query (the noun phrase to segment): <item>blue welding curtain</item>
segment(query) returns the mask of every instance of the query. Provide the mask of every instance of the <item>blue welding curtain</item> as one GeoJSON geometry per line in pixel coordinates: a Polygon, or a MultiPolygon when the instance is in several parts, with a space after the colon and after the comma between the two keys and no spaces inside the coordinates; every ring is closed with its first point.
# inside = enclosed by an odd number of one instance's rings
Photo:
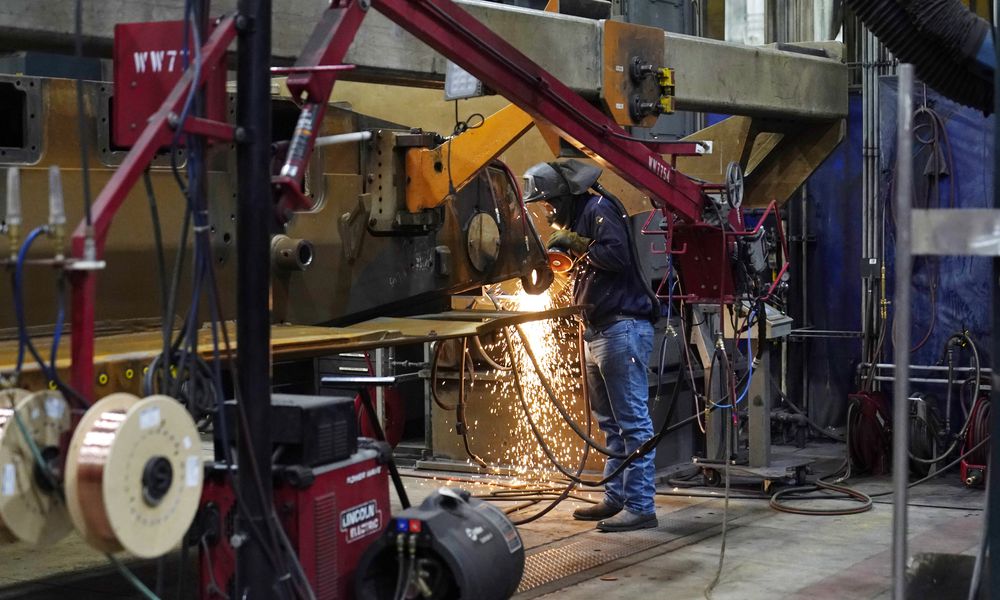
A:
{"type": "MultiPolygon", "coordinates": [[[[985,366],[989,366],[990,290],[991,264],[988,258],[958,257],[915,257],[912,282],[912,346],[920,346],[912,352],[911,364],[936,364],[941,359],[944,345],[951,334],[967,329],[976,343],[985,366]]],[[[914,139],[914,207],[930,207],[981,208],[991,206],[994,119],[984,117],[980,111],[965,107],[945,98],[918,82],[915,86],[914,108],[926,106],[937,113],[943,122],[942,151],[949,174],[941,177],[937,185],[925,172],[938,170],[932,160],[929,168],[930,146],[914,139]]],[[[880,95],[882,151],[880,161],[883,201],[891,202],[893,175],[895,168],[898,83],[894,76],[880,80],[880,95]]],[[[894,231],[890,212],[886,240],[886,268],[892,273],[894,231]]],[[[917,117],[915,134],[927,141],[931,133],[926,118],[917,117]]],[[[942,397],[944,389],[913,384],[913,389],[942,397]]],[[[886,343],[886,358],[891,361],[892,344],[886,343]]],[[[894,278],[889,274],[890,290],[894,278]]]]}
{"type": "MultiPolygon", "coordinates": [[[[807,208],[807,322],[803,322],[798,290],[790,292],[790,308],[797,327],[836,331],[859,331],[861,321],[860,298],[862,167],[862,104],[860,94],[851,93],[845,139],[811,176],[806,184],[807,208]]],[[[792,397],[803,400],[800,359],[806,361],[807,371],[805,396],[811,417],[822,426],[842,425],[846,416],[847,395],[853,390],[854,374],[860,358],[860,342],[856,337],[830,337],[790,341],[788,390],[792,397]]],[[[800,269],[798,251],[792,248],[792,268],[800,269]]],[[[793,281],[798,281],[798,273],[793,273],[793,281]]]]}

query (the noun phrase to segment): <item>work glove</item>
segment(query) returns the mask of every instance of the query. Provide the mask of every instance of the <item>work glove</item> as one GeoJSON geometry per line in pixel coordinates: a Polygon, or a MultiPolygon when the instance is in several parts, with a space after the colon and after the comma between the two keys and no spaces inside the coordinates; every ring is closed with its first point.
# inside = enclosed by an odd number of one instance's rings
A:
{"type": "Polygon", "coordinates": [[[578,255],[585,254],[592,240],[569,230],[556,230],[551,235],[547,244],[548,249],[556,248],[557,249],[567,249],[578,255]]]}

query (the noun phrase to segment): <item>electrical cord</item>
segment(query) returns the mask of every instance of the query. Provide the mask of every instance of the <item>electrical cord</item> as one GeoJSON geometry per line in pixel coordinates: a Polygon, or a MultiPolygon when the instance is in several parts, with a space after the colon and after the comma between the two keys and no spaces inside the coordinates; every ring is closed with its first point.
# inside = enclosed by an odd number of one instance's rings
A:
{"type": "MultiPolygon", "coordinates": [[[[605,446],[586,433],[572,417],[562,402],[558,399],[531,346],[523,329],[520,325],[514,325],[526,353],[548,398],[561,416],[579,437],[590,447],[606,456],[617,459],[624,459],[627,455],[623,453],[618,453],[605,446]]],[[[582,371],[581,377],[586,378],[586,372],[582,371]]]]}
{"type": "Polygon", "coordinates": [[[483,361],[491,368],[500,372],[508,372],[515,367],[511,365],[502,365],[492,358],[482,343],[479,335],[471,336],[474,347],[478,352],[483,361]]]}
{"type": "MultiPolygon", "coordinates": [[[[711,600],[711,594],[719,582],[723,570],[726,547],[728,523],[728,515],[730,495],[730,471],[729,466],[730,462],[727,457],[723,462],[724,482],[724,500],[722,521],[721,540],[719,558],[718,564],[712,581],[708,584],[704,590],[704,595],[707,600],[711,600]]],[[[735,424],[736,415],[734,414],[731,419],[727,419],[727,448],[731,447],[733,431],[735,424]]]]}
{"type": "MultiPolygon", "coordinates": [[[[581,394],[584,406],[584,411],[587,416],[587,428],[586,432],[588,436],[592,433],[592,427],[593,421],[590,402],[589,389],[586,373],[586,353],[583,338],[583,322],[578,322],[578,331],[579,365],[581,372],[581,394]]],[[[539,519],[552,510],[571,495],[578,484],[574,481],[570,480],[562,491],[548,506],[525,518],[515,521],[515,525],[524,525],[539,519]]],[[[578,479],[585,469],[591,447],[589,444],[584,444],[581,460],[575,474],[578,479]]]]}
{"type": "MultiPolygon", "coordinates": [[[[76,102],[78,133],[80,150],[85,222],[88,230],[92,225],[91,194],[89,164],[89,141],[84,106],[84,86],[82,77],[78,70],[76,78],[76,102]]],[[[76,0],[74,14],[74,37],[75,55],[78,62],[82,62],[83,56],[83,46],[82,25],[83,13],[82,0],[76,0]]]]}
{"type": "MultiPolygon", "coordinates": [[[[175,180],[187,200],[179,247],[167,302],[163,331],[162,388],[180,394],[182,386],[180,379],[186,374],[203,373],[204,369],[198,367],[197,335],[198,307],[203,293],[207,294],[212,342],[211,378],[207,381],[200,377],[188,377],[188,393],[194,398],[213,388],[216,403],[214,424],[220,434],[222,451],[227,464],[234,465],[230,444],[232,439],[251,448],[253,442],[244,436],[233,438],[228,434],[224,410],[219,347],[220,322],[230,370],[233,375],[238,417],[242,431],[247,431],[247,422],[236,380],[233,356],[222,314],[209,235],[208,214],[201,186],[203,158],[201,154],[199,136],[188,135],[187,183],[181,178],[177,162],[178,148],[184,124],[194,106],[199,86],[192,84],[174,134],[171,150],[171,165],[175,180]],[[191,302],[177,341],[171,344],[171,321],[175,306],[189,229],[193,223],[194,236],[193,279],[191,302]],[[171,370],[177,374],[178,378],[171,378],[171,370]]],[[[278,570],[290,574],[282,576],[275,592],[287,585],[300,597],[313,598],[313,594],[295,553],[282,538],[283,532],[275,514],[259,515],[265,531],[261,531],[255,518],[247,513],[247,504],[240,491],[237,474],[231,468],[226,471],[237,499],[237,506],[251,535],[258,540],[268,561],[278,570]],[[290,570],[285,563],[286,557],[295,567],[290,570]]],[[[183,52],[185,70],[189,69],[190,41],[194,38],[194,81],[200,79],[201,61],[201,45],[199,29],[193,22],[199,18],[193,0],[185,0],[183,52]]],[[[262,505],[270,504],[258,473],[255,455],[249,453],[250,461],[249,468],[256,492],[262,505]]]]}
{"type": "MultiPolygon", "coordinates": [[[[975,413],[970,411],[959,431],[955,436],[948,448],[937,457],[929,458],[916,457],[913,452],[909,450],[909,457],[911,461],[921,464],[936,464],[944,460],[964,444],[968,432],[973,423],[975,413]]],[[[971,348],[975,365],[975,385],[974,398],[978,397],[980,386],[981,371],[978,351],[973,341],[964,331],[950,337],[945,346],[945,352],[949,353],[954,340],[964,340],[971,348]]],[[[949,361],[949,386],[952,386],[952,374],[949,361]]],[[[951,431],[945,432],[950,435],[951,431]]]]}
{"type": "MultiPolygon", "coordinates": [[[[908,488],[915,487],[940,476],[952,468],[956,466],[963,460],[981,448],[989,441],[991,436],[987,436],[980,441],[971,448],[943,467],[924,477],[908,484],[908,488]]],[[[881,497],[890,495],[894,492],[891,491],[869,494],[871,498],[881,497]]]]}
{"type": "Polygon", "coordinates": [[[437,390],[438,376],[438,367],[441,354],[443,350],[444,341],[437,341],[435,345],[431,363],[431,375],[430,386],[432,399],[439,408],[447,412],[455,411],[459,405],[448,405],[440,398],[437,390]]]}
{"type": "Polygon", "coordinates": [[[162,234],[162,229],[157,204],[149,169],[147,168],[143,174],[144,187],[149,205],[156,255],[157,271],[160,288],[160,307],[163,314],[167,316],[167,296],[168,292],[166,278],[166,262],[162,234]]]}
{"type": "Polygon", "coordinates": [[[858,514],[872,510],[872,497],[864,493],[849,487],[826,482],[819,478],[814,485],[793,487],[777,491],[772,496],[769,503],[772,509],[782,512],[807,516],[840,516],[858,514]],[[781,502],[781,498],[811,492],[826,491],[843,495],[839,497],[807,497],[798,499],[807,500],[847,500],[858,502],[860,506],[844,509],[811,509],[790,506],[781,502]]]}
{"type": "Polygon", "coordinates": [[[986,493],[984,501],[984,508],[982,517],[983,523],[979,533],[980,539],[968,592],[967,600],[975,600],[979,594],[983,570],[984,560],[990,545],[989,542],[990,538],[988,525],[990,521],[990,488],[989,479],[992,472],[988,470],[986,477],[986,493]]]}
{"type": "Polygon", "coordinates": [[[846,438],[838,435],[820,426],[807,415],[803,410],[790,400],[786,394],[781,391],[780,387],[774,377],[774,375],[769,373],[768,375],[772,383],[773,389],[781,400],[794,412],[800,415],[805,419],[807,424],[817,432],[830,439],[839,442],[845,442],[846,438]]]}
{"type": "Polygon", "coordinates": [[[489,469],[488,464],[477,454],[471,448],[468,435],[468,429],[465,410],[466,404],[466,387],[465,382],[468,351],[468,338],[463,338],[462,349],[460,363],[459,388],[457,407],[455,412],[456,418],[455,428],[462,437],[463,445],[467,455],[478,465],[482,468],[489,469]]]}
{"type": "MultiPolygon", "coordinates": [[[[368,415],[369,421],[379,441],[386,442],[386,437],[374,409],[374,407],[367,389],[363,387],[359,389],[359,394],[364,410],[368,415]]],[[[388,454],[388,467],[393,484],[403,509],[408,509],[411,505],[409,498],[401,479],[397,466],[391,452],[388,454]]]]}
{"type": "MultiPolygon", "coordinates": [[[[664,435],[694,421],[691,417],[673,425],[669,425],[684,378],[678,378],[675,384],[667,414],[659,432],[641,445],[634,451],[624,458],[618,468],[598,481],[592,481],[574,475],[558,461],[541,434],[526,402],[517,369],[512,372],[514,378],[515,390],[531,431],[543,452],[556,469],[564,476],[579,484],[590,487],[598,487],[619,476],[631,464],[654,449],[664,435]]],[[[511,339],[506,327],[503,331],[507,342],[507,347],[511,360],[514,361],[511,339]]]]}

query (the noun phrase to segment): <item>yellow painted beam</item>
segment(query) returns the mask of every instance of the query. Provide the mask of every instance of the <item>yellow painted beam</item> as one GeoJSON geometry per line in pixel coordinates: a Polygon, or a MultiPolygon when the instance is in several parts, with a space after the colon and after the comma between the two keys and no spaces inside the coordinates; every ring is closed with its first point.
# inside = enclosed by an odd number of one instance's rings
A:
{"type": "Polygon", "coordinates": [[[504,151],[532,127],[533,121],[529,115],[515,105],[509,105],[484,120],[481,126],[467,130],[433,149],[412,149],[407,152],[405,160],[406,178],[406,205],[410,213],[437,207],[449,199],[450,194],[467,184],[476,174],[504,151]]]}

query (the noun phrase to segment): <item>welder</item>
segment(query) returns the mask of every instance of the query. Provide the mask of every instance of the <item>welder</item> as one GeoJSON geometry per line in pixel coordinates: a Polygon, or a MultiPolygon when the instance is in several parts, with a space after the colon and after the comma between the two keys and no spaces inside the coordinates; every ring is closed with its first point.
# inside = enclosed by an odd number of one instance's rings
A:
{"type": "MultiPolygon", "coordinates": [[[[526,202],[544,201],[548,208],[548,220],[555,230],[548,241],[548,248],[570,253],[575,262],[574,302],[584,307],[587,380],[592,408],[610,450],[620,456],[630,454],[654,435],[648,408],[647,366],[652,350],[654,332],[652,323],[659,317],[659,304],[641,273],[627,214],[620,202],[600,186],[601,168],[575,160],[561,162],[539,163],[524,174],[524,198],[526,202]]],[[[656,527],[654,469],[654,452],[649,452],[626,467],[623,472],[606,483],[604,498],[599,504],[574,511],[575,519],[598,521],[597,528],[604,531],[625,531],[656,527]]],[[[605,478],[619,468],[623,459],[608,457],[605,466],[605,478]]]]}

